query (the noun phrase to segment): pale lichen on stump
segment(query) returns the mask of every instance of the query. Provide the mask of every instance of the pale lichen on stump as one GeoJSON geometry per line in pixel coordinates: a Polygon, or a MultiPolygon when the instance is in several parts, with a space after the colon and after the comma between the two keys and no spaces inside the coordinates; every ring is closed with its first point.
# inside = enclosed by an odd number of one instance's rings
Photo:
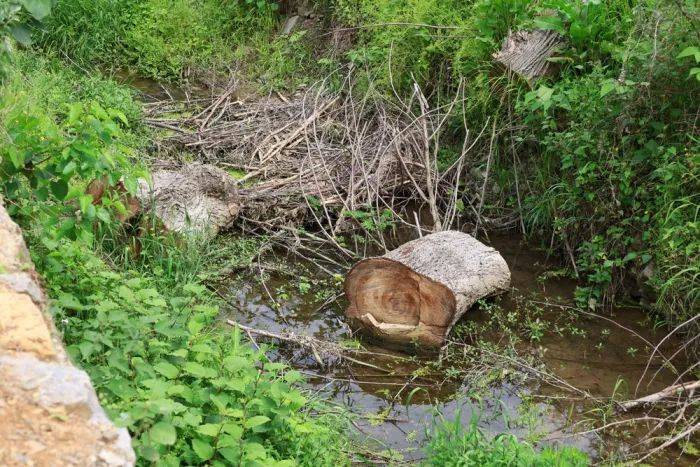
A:
{"type": "Polygon", "coordinates": [[[478,299],[506,291],[510,283],[510,272],[504,258],[494,249],[487,246],[465,233],[454,231],[445,231],[425,236],[407,243],[381,257],[369,258],[361,261],[352,268],[345,279],[345,291],[349,304],[346,314],[354,324],[374,336],[389,342],[404,344],[415,343],[429,347],[441,346],[454,325],[478,299]]]}

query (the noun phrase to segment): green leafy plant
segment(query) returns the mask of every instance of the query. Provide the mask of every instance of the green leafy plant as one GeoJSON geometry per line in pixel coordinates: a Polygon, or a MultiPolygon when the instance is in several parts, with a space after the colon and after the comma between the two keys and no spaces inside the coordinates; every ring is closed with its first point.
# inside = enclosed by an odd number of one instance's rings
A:
{"type": "Polygon", "coordinates": [[[33,21],[40,21],[47,17],[51,12],[52,0],[5,0],[0,5],[0,79],[4,76],[7,71],[7,67],[13,50],[15,41],[25,46],[29,46],[32,43],[31,32],[27,24],[33,21]]]}
{"type": "Polygon", "coordinates": [[[448,421],[441,417],[428,434],[429,440],[427,450],[428,457],[424,465],[433,466],[536,466],[540,467],[557,466],[588,466],[588,459],[585,454],[572,447],[551,448],[547,447],[539,451],[529,444],[518,441],[516,437],[510,434],[499,434],[491,438],[486,435],[478,426],[478,416],[474,415],[467,426],[463,427],[460,416],[458,412],[454,421],[448,421]]]}
{"type": "Polygon", "coordinates": [[[700,82],[700,66],[697,66],[700,62],[700,48],[696,46],[690,46],[683,49],[677,57],[677,59],[694,59],[695,66],[690,69],[689,74],[690,77],[695,77],[700,82]]]}
{"type": "Polygon", "coordinates": [[[218,310],[206,288],[197,283],[183,283],[168,289],[168,295],[162,295],[153,279],[131,272],[110,269],[101,259],[78,242],[63,240],[48,250],[37,244],[33,249],[36,264],[47,279],[50,296],[56,297],[50,309],[64,336],[70,356],[87,370],[110,416],[119,423],[129,427],[139,459],[168,465],[197,464],[328,465],[345,463],[341,437],[326,417],[308,417],[309,401],[300,390],[301,375],[282,364],[271,362],[261,349],[254,350],[242,337],[238,327],[227,331],[214,327],[218,310]]]}
{"type": "Polygon", "coordinates": [[[122,135],[121,126],[129,125],[125,115],[117,109],[105,109],[95,102],[88,104],[76,103],[68,106],[66,117],[58,124],[45,114],[31,114],[24,111],[12,112],[5,118],[9,141],[0,152],[0,175],[4,181],[2,187],[3,195],[10,204],[9,209],[10,213],[21,218],[39,220],[47,227],[47,233],[59,236],[80,237],[87,241],[91,240],[93,227],[96,221],[111,223],[113,212],[125,212],[125,207],[119,199],[106,196],[98,201],[85,192],[86,183],[95,179],[104,179],[110,187],[121,182],[129,192],[135,192],[136,180],[126,169],[128,149],[119,142],[122,135]]]}

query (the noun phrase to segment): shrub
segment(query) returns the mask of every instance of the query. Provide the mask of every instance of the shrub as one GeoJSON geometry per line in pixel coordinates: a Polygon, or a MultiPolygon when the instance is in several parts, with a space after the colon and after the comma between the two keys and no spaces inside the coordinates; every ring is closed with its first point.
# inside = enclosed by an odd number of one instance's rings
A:
{"type": "Polygon", "coordinates": [[[120,108],[136,113],[131,96],[116,85],[93,78],[78,78],[75,73],[67,70],[51,71],[54,62],[36,59],[44,68],[32,62],[32,55],[22,55],[17,59],[20,65],[30,64],[23,70],[19,69],[10,76],[0,94],[3,110],[0,114],[4,143],[0,149],[0,177],[4,181],[0,187],[10,213],[22,223],[31,224],[33,228],[43,227],[43,234],[52,237],[66,236],[91,241],[95,222],[110,223],[114,212],[125,212],[125,207],[117,197],[104,196],[99,202],[86,193],[86,185],[94,179],[103,178],[112,186],[121,182],[130,191],[135,191],[137,171],[131,164],[133,138],[126,115],[120,108]],[[19,71],[27,71],[24,77],[19,71]],[[113,103],[116,107],[106,107],[113,103]]]}
{"type": "Polygon", "coordinates": [[[84,67],[91,68],[97,66],[111,70],[129,68],[142,76],[163,81],[178,80],[189,74],[209,71],[222,72],[230,66],[237,48],[255,41],[266,46],[276,24],[276,3],[266,2],[223,2],[219,0],[63,0],[56,5],[54,13],[42,29],[38,42],[43,49],[62,57],[67,57],[84,67]]]}
{"type": "Polygon", "coordinates": [[[119,68],[126,64],[123,54],[126,47],[125,40],[129,29],[140,17],[143,0],[62,0],[57,2],[52,14],[45,23],[37,36],[37,43],[45,50],[57,56],[69,58],[83,67],[91,68],[97,65],[105,66],[111,69],[119,68]]]}
{"type": "Polygon", "coordinates": [[[262,465],[333,465],[346,463],[338,423],[320,415],[312,419],[307,413],[311,406],[300,390],[301,374],[269,360],[262,350],[253,350],[237,328],[226,332],[215,325],[218,310],[206,288],[196,282],[170,286],[164,296],[153,279],[133,272],[112,269],[80,243],[64,241],[53,244],[49,242],[35,243],[32,250],[38,268],[46,279],[49,295],[55,297],[51,309],[72,358],[87,370],[110,417],[118,423],[129,427],[139,461],[159,462],[163,465],[198,464],[223,465],[255,463],[262,465]]]}

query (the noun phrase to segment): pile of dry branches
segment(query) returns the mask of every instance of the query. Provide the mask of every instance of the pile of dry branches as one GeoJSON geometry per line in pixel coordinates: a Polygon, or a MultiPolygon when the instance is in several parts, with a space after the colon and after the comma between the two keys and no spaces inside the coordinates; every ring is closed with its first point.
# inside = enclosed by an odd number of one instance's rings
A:
{"type": "MultiPolygon", "coordinates": [[[[243,203],[241,217],[257,229],[267,229],[268,233],[296,227],[311,219],[318,227],[318,238],[339,248],[338,233],[361,226],[357,219],[358,211],[368,222],[363,223],[367,230],[391,217],[392,221],[419,225],[417,211],[428,213],[422,218],[428,230],[439,230],[453,226],[463,205],[457,194],[463,192],[464,173],[474,162],[475,146],[482,138],[485,128],[474,136],[466,127],[463,132],[462,152],[453,159],[449,167],[437,170],[442,138],[447,132],[448,123],[466,119],[461,115],[464,90],[461,83],[453,98],[440,106],[431,108],[418,85],[409,100],[389,99],[368,92],[356,93],[351,76],[346,76],[338,90],[331,92],[326,81],[320,82],[303,92],[288,98],[279,95],[246,101],[237,98],[235,80],[218,97],[182,102],[167,100],[151,104],[147,121],[150,125],[171,131],[162,143],[180,153],[194,154],[198,161],[246,173],[238,182],[243,203]],[[410,204],[413,213],[406,212],[410,204]]],[[[474,192],[482,189],[481,185],[474,185],[474,192]]],[[[477,206],[470,208],[478,216],[477,206]]],[[[374,239],[381,243],[381,235],[374,239]]]]}

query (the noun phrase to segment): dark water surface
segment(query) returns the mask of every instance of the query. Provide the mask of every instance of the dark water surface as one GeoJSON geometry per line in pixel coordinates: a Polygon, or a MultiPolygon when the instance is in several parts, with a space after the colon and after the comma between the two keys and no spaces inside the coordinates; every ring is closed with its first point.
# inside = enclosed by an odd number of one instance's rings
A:
{"type": "MultiPolygon", "coordinates": [[[[602,439],[595,434],[571,436],[569,421],[581,421],[590,405],[584,398],[571,402],[576,395],[529,379],[523,383],[495,382],[475,393],[470,381],[450,378],[443,372],[412,378],[413,372],[438,355],[417,356],[363,341],[363,347],[377,355],[363,356],[363,360],[393,371],[391,375],[358,365],[321,368],[308,352],[283,344],[277,355],[305,373],[315,391],[360,415],[356,427],[369,439],[378,440],[377,449],[399,451],[405,460],[417,460],[425,456],[421,448],[438,411],[448,420],[459,416],[466,426],[473,416],[479,415],[479,426],[487,433],[510,432],[522,438],[538,434],[550,442],[573,445],[596,457],[602,439]],[[398,361],[386,355],[396,355],[404,358],[398,361]],[[410,404],[405,402],[410,393],[410,404]]],[[[654,334],[647,315],[639,309],[622,308],[605,315],[615,323],[600,318],[581,316],[574,324],[582,336],[546,331],[539,342],[519,344],[518,353],[537,355],[556,376],[596,397],[610,397],[616,389],[629,397],[643,372],[650,351],[639,336],[654,343],[661,339],[662,333],[654,334]]],[[[335,343],[353,338],[342,314],[344,303],[341,299],[327,307],[315,294],[321,286],[309,278],[310,289],[303,294],[293,287],[287,287],[281,298],[277,288],[289,283],[290,278],[272,274],[263,287],[249,278],[234,279],[219,290],[232,302],[224,317],[254,328],[279,333],[310,335],[335,343]]],[[[577,282],[564,278],[541,279],[542,273],[557,266],[544,253],[521,244],[516,233],[510,236],[491,237],[490,242],[506,259],[512,274],[512,291],[497,300],[500,307],[518,316],[523,296],[532,301],[570,303],[577,282]]],[[[673,383],[674,379],[671,371],[661,371],[652,382],[647,377],[640,387],[640,396],[657,391],[673,383]]],[[[463,322],[488,320],[488,312],[476,306],[465,315],[463,322]]],[[[564,310],[547,308],[540,320],[554,322],[564,310]]]]}

